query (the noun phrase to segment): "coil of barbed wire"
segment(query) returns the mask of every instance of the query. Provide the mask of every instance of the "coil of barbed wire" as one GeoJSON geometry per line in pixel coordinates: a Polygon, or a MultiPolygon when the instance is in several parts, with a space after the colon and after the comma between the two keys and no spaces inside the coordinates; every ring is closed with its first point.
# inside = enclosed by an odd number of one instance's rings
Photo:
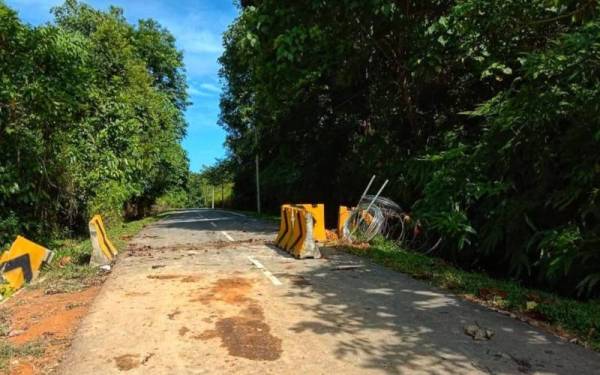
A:
{"type": "Polygon", "coordinates": [[[346,221],[343,227],[343,238],[355,242],[368,242],[374,239],[377,235],[381,235],[385,238],[393,241],[402,247],[409,248],[417,251],[429,253],[438,248],[441,243],[441,238],[430,238],[428,233],[424,229],[424,225],[419,221],[414,219],[407,213],[395,202],[389,198],[378,196],[366,195],[361,201],[357,207],[353,209],[349,217],[346,221]]]}
{"type": "Polygon", "coordinates": [[[353,242],[369,242],[377,235],[381,233],[382,226],[385,222],[385,218],[383,212],[378,206],[374,205],[369,206],[369,202],[361,202],[351,213],[349,217],[346,221],[343,228],[343,238],[347,239],[353,242]]]}

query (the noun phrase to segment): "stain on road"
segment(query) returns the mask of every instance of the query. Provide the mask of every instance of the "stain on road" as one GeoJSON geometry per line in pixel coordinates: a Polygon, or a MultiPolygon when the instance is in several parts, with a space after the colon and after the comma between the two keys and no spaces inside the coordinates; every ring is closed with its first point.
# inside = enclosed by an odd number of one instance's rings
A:
{"type": "Polygon", "coordinates": [[[190,330],[186,327],[184,326],[179,329],[179,336],[185,336],[190,330]]]}
{"type": "Polygon", "coordinates": [[[204,304],[209,304],[214,301],[220,301],[229,304],[238,305],[249,301],[247,294],[251,291],[253,284],[253,280],[240,277],[231,277],[227,278],[223,278],[216,281],[208,292],[208,293],[203,292],[198,296],[192,299],[191,302],[200,302],[204,304]]]}
{"type": "Polygon", "coordinates": [[[262,308],[255,303],[251,303],[246,309],[242,310],[241,314],[237,316],[220,319],[215,323],[215,329],[205,331],[194,338],[205,340],[209,340],[217,337],[221,339],[222,347],[226,348],[229,355],[259,361],[273,361],[279,359],[282,353],[282,340],[274,336],[270,332],[271,328],[264,320],[264,316],[262,308]]]}
{"type": "Polygon", "coordinates": [[[214,329],[206,330],[193,338],[203,340],[209,340],[220,337],[222,347],[226,348],[229,355],[259,361],[274,361],[281,357],[282,349],[282,341],[271,334],[271,327],[266,323],[263,311],[260,305],[253,299],[248,296],[253,287],[254,280],[237,276],[218,279],[213,283],[210,289],[191,300],[195,302],[200,302],[206,305],[217,302],[238,306],[243,308],[238,315],[218,319],[215,323],[214,329]]]}
{"type": "Polygon", "coordinates": [[[117,368],[121,371],[128,371],[133,369],[139,367],[140,364],[139,355],[135,354],[126,354],[114,358],[117,368]]]}
{"type": "Polygon", "coordinates": [[[188,276],[181,279],[181,282],[186,283],[193,283],[198,282],[202,280],[202,277],[200,276],[188,276]]]}
{"type": "Polygon", "coordinates": [[[178,279],[184,277],[181,275],[174,275],[166,274],[162,274],[160,275],[148,275],[147,277],[148,279],[163,280],[169,280],[178,279]]]}

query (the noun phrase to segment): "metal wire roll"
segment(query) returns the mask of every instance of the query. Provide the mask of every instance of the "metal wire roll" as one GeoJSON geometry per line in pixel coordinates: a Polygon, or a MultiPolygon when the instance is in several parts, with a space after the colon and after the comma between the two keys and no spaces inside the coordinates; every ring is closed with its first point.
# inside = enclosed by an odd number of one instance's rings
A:
{"type": "Polygon", "coordinates": [[[344,225],[343,230],[343,236],[344,238],[354,242],[367,242],[373,239],[377,235],[381,233],[381,228],[385,222],[385,218],[382,210],[378,206],[373,205],[369,208],[369,203],[362,203],[355,209],[354,209],[344,225]]]}

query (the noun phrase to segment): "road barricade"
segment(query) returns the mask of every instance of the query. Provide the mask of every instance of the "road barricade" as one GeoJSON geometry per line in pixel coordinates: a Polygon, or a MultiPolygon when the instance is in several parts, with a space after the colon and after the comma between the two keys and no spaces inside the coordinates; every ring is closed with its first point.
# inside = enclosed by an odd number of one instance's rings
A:
{"type": "Polygon", "coordinates": [[[313,216],[309,211],[298,205],[290,205],[286,204],[281,207],[281,214],[280,229],[277,237],[275,243],[278,247],[286,251],[295,257],[300,259],[307,258],[320,258],[321,254],[313,236],[314,221],[313,216]]]}
{"type": "Polygon", "coordinates": [[[351,213],[351,209],[350,209],[346,206],[339,206],[338,215],[338,221],[337,230],[339,239],[343,238],[344,225],[349,218],[351,213]]]}
{"type": "Polygon", "coordinates": [[[295,206],[303,208],[309,212],[312,216],[313,220],[313,237],[315,241],[322,242],[326,242],[327,240],[325,224],[325,211],[324,204],[299,204],[295,206]]]}
{"type": "Polygon", "coordinates": [[[43,263],[50,263],[54,255],[53,252],[21,236],[17,236],[9,250],[0,256],[0,273],[6,282],[14,289],[19,289],[26,283],[28,283],[36,279],[38,275],[43,263]]]}
{"type": "Polygon", "coordinates": [[[90,220],[89,225],[90,237],[92,245],[92,252],[90,260],[90,264],[96,266],[110,265],[115,259],[118,253],[116,248],[109,239],[104,225],[100,215],[96,215],[90,220]]]}

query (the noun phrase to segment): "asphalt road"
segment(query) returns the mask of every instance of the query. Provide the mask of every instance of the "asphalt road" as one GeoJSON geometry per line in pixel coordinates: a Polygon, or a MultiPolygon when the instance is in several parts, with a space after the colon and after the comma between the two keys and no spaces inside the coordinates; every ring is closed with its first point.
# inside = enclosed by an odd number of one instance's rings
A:
{"type": "Polygon", "coordinates": [[[563,341],[521,322],[437,290],[421,282],[348,254],[325,249],[323,260],[296,260],[269,244],[275,237],[276,225],[228,212],[212,210],[189,210],[176,213],[147,228],[131,241],[129,248],[121,257],[77,333],[71,349],[57,374],[296,374],[600,374],[600,355],[563,341]],[[464,326],[476,324],[495,332],[491,340],[476,341],[464,333],[464,326]]]}

